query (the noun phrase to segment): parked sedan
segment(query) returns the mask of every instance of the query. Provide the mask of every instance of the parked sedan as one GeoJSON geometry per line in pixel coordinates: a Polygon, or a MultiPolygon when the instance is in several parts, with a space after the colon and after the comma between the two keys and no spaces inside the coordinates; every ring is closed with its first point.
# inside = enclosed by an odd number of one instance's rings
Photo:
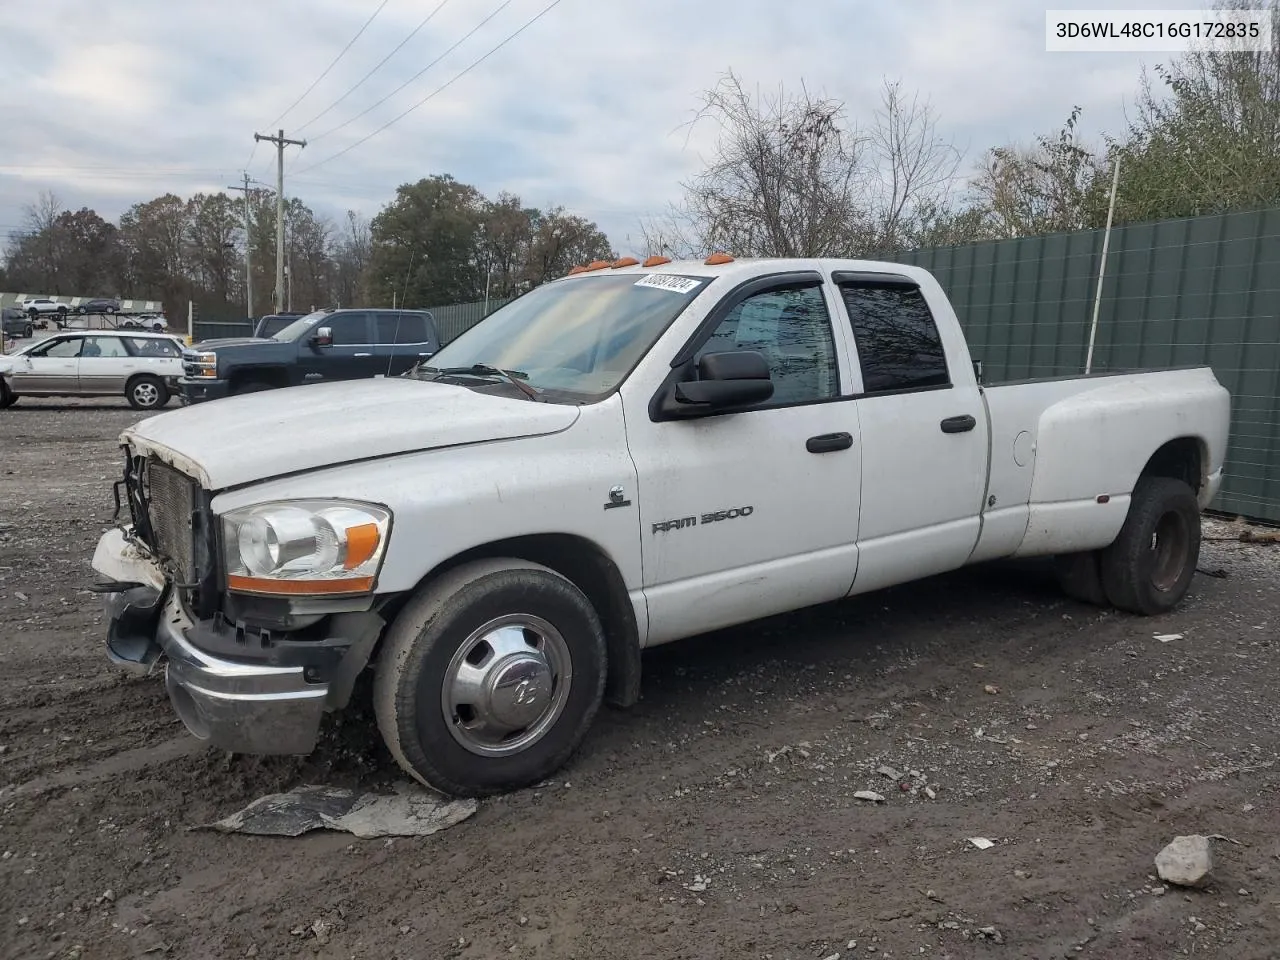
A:
{"type": "Polygon", "coordinates": [[[0,356],[0,409],[6,408],[23,396],[124,396],[135,409],[147,410],[163,408],[177,388],[177,380],[182,374],[182,343],[177,337],[147,333],[96,330],[61,333],[27,346],[13,354],[0,356]]]}

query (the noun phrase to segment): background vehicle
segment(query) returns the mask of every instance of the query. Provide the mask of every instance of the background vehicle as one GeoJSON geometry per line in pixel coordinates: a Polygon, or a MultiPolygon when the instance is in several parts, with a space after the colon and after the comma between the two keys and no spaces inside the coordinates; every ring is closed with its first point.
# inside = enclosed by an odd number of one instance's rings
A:
{"type": "Polygon", "coordinates": [[[76,306],[75,312],[82,315],[95,314],[112,315],[120,312],[121,308],[120,302],[113,298],[95,298],[83,302],[76,306]]]}
{"type": "MultiPolygon", "coordinates": [[[[145,668],[165,655],[171,701],[190,731],[228,751],[301,754],[313,749],[322,713],[346,707],[357,675],[372,662],[377,724],[392,754],[409,774],[448,794],[485,794],[537,783],[555,772],[580,744],[604,697],[624,706],[638,698],[641,648],[1003,557],[1056,556],[1069,594],[1143,616],[1171,610],[1188,592],[1200,550],[1200,513],[1221,486],[1231,400],[1208,367],[980,385],[957,315],[930,272],[894,263],[835,260],[733,260],[721,255],[702,262],[590,269],[527,292],[460,336],[410,377],[325,385],[266,398],[244,397],[149,419],[124,432],[130,523],[100,539],[92,566],[108,580],[111,658],[145,668]]],[[[333,320],[305,318],[304,331],[333,320]]]]}
{"type": "Polygon", "coordinates": [[[171,336],[117,331],[96,330],[61,333],[29,345],[13,354],[0,357],[0,408],[9,407],[21,396],[124,396],[135,409],[157,409],[166,405],[181,374],[181,341],[171,336]]]}
{"type": "Polygon", "coordinates": [[[195,403],[231,395],[318,382],[401,375],[439,350],[439,340],[434,319],[428,311],[372,309],[348,309],[333,311],[319,311],[296,319],[269,339],[248,338],[208,340],[187,348],[183,355],[185,375],[180,384],[184,403],[195,403]]]}
{"type": "Polygon", "coordinates": [[[257,338],[270,338],[304,314],[294,312],[265,315],[258,320],[254,327],[253,336],[257,338]]]}
{"type": "Polygon", "coordinates": [[[33,334],[34,324],[31,318],[24,313],[21,309],[13,307],[0,308],[0,323],[2,323],[4,335],[12,337],[30,338],[33,334]]]}
{"type": "Polygon", "coordinates": [[[118,323],[118,327],[128,329],[143,329],[158,333],[165,332],[168,328],[168,322],[166,318],[157,314],[140,314],[135,316],[126,316],[121,318],[118,323]]]}
{"type": "Polygon", "coordinates": [[[32,298],[21,301],[20,306],[30,317],[49,314],[54,314],[64,318],[70,309],[67,304],[61,303],[49,298],[32,298]]]}

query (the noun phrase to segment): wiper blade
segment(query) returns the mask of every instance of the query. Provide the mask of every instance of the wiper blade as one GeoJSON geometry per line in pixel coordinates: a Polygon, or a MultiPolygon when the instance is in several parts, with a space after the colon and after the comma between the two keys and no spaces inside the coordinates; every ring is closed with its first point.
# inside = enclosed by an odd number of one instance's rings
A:
{"type": "Polygon", "coordinates": [[[425,371],[435,373],[435,378],[448,375],[467,374],[477,376],[501,376],[508,380],[530,399],[539,400],[537,392],[527,384],[521,381],[528,379],[528,374],[522,371],[512,371],[481,363],[465,367],[455,367],[437,368],[428,366],[421,368],[425,371]]]}

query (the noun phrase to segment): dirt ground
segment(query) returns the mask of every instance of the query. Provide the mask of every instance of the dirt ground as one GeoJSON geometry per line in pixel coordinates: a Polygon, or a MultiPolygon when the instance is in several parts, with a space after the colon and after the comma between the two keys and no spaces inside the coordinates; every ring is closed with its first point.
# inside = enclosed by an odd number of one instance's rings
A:
{"type": "Polygon", "coordinates": [[[99,601],[87,592],[93,544],[110,519],[119,430],[139,417],[121,404],[25,400],[0,415],[0,948],[3,958],[276,957],[477,958],[481,957],[814,958],[1280,957],[1280,598],[1280,547],[1234,542],[1213,522],[1191,598],[1175,614],[1147,621],[1063,600],[1038,564],[977,569],[676,644],[646,654],[642,701],[629,711],[605,710],[581,752],[553,783],[483,803],[473,818],[435,837],[384,841],[321,831],[289,840],[190,831],[266,793],[312,782],[385,789],[399,778],[365,709],[343,717],[311,758],[252,759],[206,749],[186,734],[168,706],[160,676],[138,677],[111,668],[104,655],[99,601]],[[1176,834],[1215,834],[1216,880],[1206,891],[1167,888],[1156,882],[1153,858],[1176,834]],[[885,764],[903,773],[900,782],[876,771],[885,764]],[[854,798],[866,789],[883,795],[882,803],[854,798]]]}

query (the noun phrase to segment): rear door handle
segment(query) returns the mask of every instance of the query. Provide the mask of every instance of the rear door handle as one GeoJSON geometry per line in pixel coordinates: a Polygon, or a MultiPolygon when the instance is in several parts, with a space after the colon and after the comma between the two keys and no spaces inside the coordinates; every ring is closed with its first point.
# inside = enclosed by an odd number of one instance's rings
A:
{"type": "Polygon", "coordinates": [[[976,424],[976,419],[971,415],[963,415],[946,418],[940,422],[942,432],[950,434],[966,432],[975,428],[976,424]]]}
{"type": "Polygon", "coordinates": [[[811,453],[821,453],[838,451],[850,448],[853,444],[852,435],[846,432],[838,432],[811,437],[806,442],[806,450],[811,453]]]}

